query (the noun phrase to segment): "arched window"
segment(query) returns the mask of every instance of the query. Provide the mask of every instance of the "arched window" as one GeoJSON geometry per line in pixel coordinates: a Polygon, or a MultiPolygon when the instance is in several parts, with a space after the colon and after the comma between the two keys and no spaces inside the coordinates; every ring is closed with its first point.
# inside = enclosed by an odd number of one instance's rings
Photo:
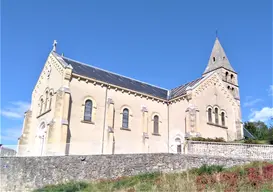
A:
{"type": "Polygon", "coordinates": [[[225,126],[225,113],[223,111],[221,114],[221,118],[222,126],[225,126]]]}
{"type": "Polygon", "coordinates": [[[219,117],[218,112],[218,108],[215,108],[215,123],[218,124],[219,124],[219,117]]]}
{"type": "Polygon", "coordinates": [[[42,98],[40,101],[40,110],[39,114],[42,114],[43,111],[44,101],[42,98]]]}
{"type": "Polygon", "coordinates": [[[208,110],[208,120],[211,124],[212,120],[212,109],[210,107],[208,110]]]}
{"type": "Polygon", "coordinates": [[[234,77],[232,73],[231,75],[231,82],[233,82],[233,77],[234,77]]]}
{"type": "Polygon", "coordinates": [[[53,94],[53,92],[50,92],[49,97],[49,109],[51,109],[52,100],[53,94]]]}
{"type": "Polygon", "coordinates": [[[154,131],[152,131],[156,134],[159,134],[159,116],[157,115],[155,115],[153,119],[154,123],[154,131]]]}
{"type": "Polygon", "coordinates": [[[230,73],[226,72],[225,77],[226,82],[228,79],[228,74],[230,73]]]}
{"type": "Polygon", "coordinates": [[[124,110],[123,108],[122,119],[122,128],[128,128],[129,126],[129,111],[126,107],[124,110]]]}
{"type": "Polygon", "coordinates": [[[93,104],[91,100],[86,100],[85,104],[84,113],[84,121],[91,121],[92,119],[92,106],[93,104]]]}
{"type": "Polygon", "coordinates": [[[48,91],[46,91],[46,97],[44,107],[44,111],[47,111],[47,109],[48,105],[47,107],[48,101],[48,91]]]}

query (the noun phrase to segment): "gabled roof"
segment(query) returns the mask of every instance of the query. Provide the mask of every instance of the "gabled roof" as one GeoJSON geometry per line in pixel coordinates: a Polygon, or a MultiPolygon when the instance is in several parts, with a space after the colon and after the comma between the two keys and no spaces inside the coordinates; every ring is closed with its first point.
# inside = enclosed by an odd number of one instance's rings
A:
{"type": "Polygon", "coordinates": [[[72,66],[73,68],[72,72],[79,75],[87,77],[104,82],[121,87],[129,89],[146,94],[163,99],[167,99],[168,90],[163,88],[162,88],[139,81],[120,75],[104,70],[88,65],[82,63],[65,57],[61,57],[67,64],[72,66]]]}
{"type": "Polygon", "coordinates": [[[227,57],[223,48],[220,43],[219,39],[217,37],[216,39],[211,53],[208,64],[203,74],[210,72],[214,70],[222,67],[229,70],[233,72],[235,72],[230,63],[227,57]]]}
{"type": "Polygon", "coordinates": [[[188,87],[192,87],[202,80],[204,78],[202,77],[200,78],[199,78],[190,82],[186,83],[187,84],[182,85],[170,90],[170,99],[172,99],[183,95],[186,94],[186,90],[188,87]]]}
{"type": "Polygon", "coordinates": [[[51,53],[61,62],[64,67],[68,66],[72,66],[72,73],[100,81],[121,87],[125,88],[145,94],[153,96],[162,99],[167,100],[175,98],[186,94],[186,89],[195,85],[204,77],[199,78],[195,80],[170,90],[159,87],[146,83],[127,77],[111,72],[92,66],[71,59],[66,57],[61,56],[55,52],[51,53]],[[169,91],[169,96],[168,94],[169,91]]]}

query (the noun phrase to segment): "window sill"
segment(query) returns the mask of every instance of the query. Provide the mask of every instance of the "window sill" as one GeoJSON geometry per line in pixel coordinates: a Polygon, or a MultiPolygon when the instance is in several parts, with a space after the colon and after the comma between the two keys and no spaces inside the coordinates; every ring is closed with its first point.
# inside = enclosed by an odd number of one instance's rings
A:
{"type": "Polygon", "coordinates": [[[152,133],[152,135],[157,136],[162,136],[158,133],[152,133]]]}
{"type": "Polygon", "coordinates": [[[37,118],[41,117],[42,116],[51,111],[51,109],[48,109],[48,110],[38,115],[37,118]]]}
{"type": "Polygon", "coordinates": [[[95,123],[91,121],[87,121],[83,120],[80,122],[90,124],[95,124],[95,123]]]}
{"type": "Polygon", "coordinates": [[[218,127],[225,129],[228,129],[228,127],[217,124],[213,123],[207,122],[208,125],[210,125],[218,127]]]}
{"type": "Polygon", "coordinates": [[[121,127],[120,130],[131,131],[131,129],[127,128],[125,128],[121,127]]]}

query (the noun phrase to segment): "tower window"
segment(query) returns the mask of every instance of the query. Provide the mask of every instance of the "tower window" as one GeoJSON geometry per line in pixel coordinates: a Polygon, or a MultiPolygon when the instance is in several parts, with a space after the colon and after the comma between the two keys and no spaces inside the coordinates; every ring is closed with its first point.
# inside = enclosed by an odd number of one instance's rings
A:
{"type": "Polygon", "coordinates": [[[213,59],[214,63],[216,59],[215,58],[214,56],[213,59]]]}
{"type": "Polygon", "coordinates": [[[224,55],[223,59],[224,61],[226,57],[224,55]]]}
{"type": "Polygon", "coordinates": [[[230,89],[230,86],[226,87],[229,89],[230,89]]]}
{"type": "Polygon", "coordinates": [[[228,72],[226,72],[225,77],[226,82],[228,78],[228,72]]]}

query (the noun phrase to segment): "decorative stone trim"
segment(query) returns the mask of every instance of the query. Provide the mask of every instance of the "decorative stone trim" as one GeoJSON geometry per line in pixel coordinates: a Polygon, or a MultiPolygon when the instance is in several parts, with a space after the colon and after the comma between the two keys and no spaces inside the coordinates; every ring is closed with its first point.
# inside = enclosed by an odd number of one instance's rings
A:
{"type": "Polygon", "coordinates": [[[87,121],[83,120],[80,122],[90,124],[95,124],[95,123],[91,121],[87,121]]]}
{"type": "Polygon", "coordinates": [[[105,84],[105,82],[104,82],[90,78],[76,74],[72,72],[72,76],[77,79],[80,80],[87,80],[93,83],[94,85],[99,84],[103,87],[105,85],[107,85],[108,89],[114,89],[116,91],[121,91],[122,93],[126,93],[125,92],[130,95],[132,94],[132,95],[136,96],[145,97],[147,100],[150,99],[156,100],[158,102],[162,102],[164,105],[165,103],[163,102],[168,102],[169,101],[161,98],[160,98],[152,96],[139,92],[125,88],[121,87],[111,84],[105,84]]]}
{"type": "Polygon", "coordinates": [[[51,111],[51,109],[48,109],[48,110],[38,115],[36,118],[38,118],[42,116],[51,111]]]}
{"type": "Polygon", "coordinates": [[[125,128],[121,127],[120,130],[131,131],[131,129],[127,128],[125,128]]]}
{"type": "Polygon", "coordinates": [[[69,124],[67,119],[62,119],[61,122],[62,125],[68,125],[69,124]]]}
{"type": "Polygon", "coordinates": [[[53,118],[47,125],[51,126],[52,125],[56,122],[55,121],[53,118]]]}
{"type": "Polygon", "coordinates": [[[70,89],[67,87],[62,87],[61,86],[60,91],[64,91],[65,93],[69,93],[70,95],[70,89]]]}
{"type": "Polygon", "coordinates": [[[225,129],[228,129],[228,127],[217,124],[209,122],[206,123],[209,125],[210,125],[218,127],[225,129]]]}
{"type": "Polygon", "coordinates": [[[142,105],[141,107],[141,111],[144,112],[148,112],[148,110],[146,106],[142,105]]]}
{"type": "Polygon", "coordinates": [[[108,133],[114,133],[114,129],[112,127],[108,126],[108,133]]]}
{"type": "Polygon", "coordinates": [[[157,133],[152,133],[152,135],[157,136],[161,136],[161,134],[157,133]]]}
{"type": "Polygon", "coordinates": [[[144,132],[143,133],[143,138],[145,139],[149,139],[149,137],[148,133],[144,132]]]}
{"type": "Polygon", "coordinates": [[[108,104],[114,104],[114,102],[112,98],[108,98],[108,104]]]}

